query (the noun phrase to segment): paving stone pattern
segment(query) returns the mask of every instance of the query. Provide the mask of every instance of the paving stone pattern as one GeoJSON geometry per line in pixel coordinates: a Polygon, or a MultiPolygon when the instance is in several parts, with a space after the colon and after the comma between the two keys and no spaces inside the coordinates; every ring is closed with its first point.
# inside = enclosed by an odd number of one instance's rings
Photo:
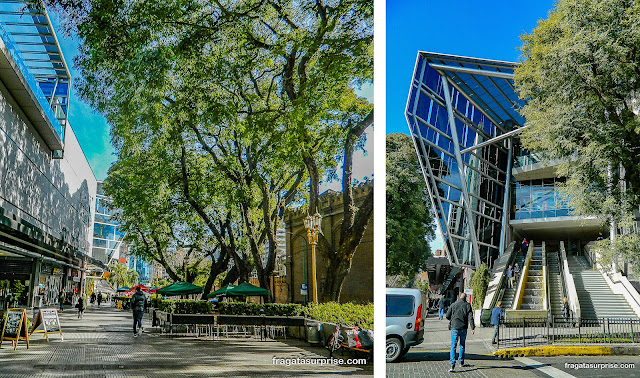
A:
{"type": "Polygon", "coordinates": [[[469,330],[466,342],[465,362],[473,366],[463,368],[456,364],[455,373],[448,373],[449,366],[450,332],[448,328],[448,321],[438,319],[436,314],[429,314],[426,320],[425,342],[416,347],[410,349],[409,353],[398,362],[391,364],[386,364],[386,377],[391,378],[424,377],[479,377],[500,378],[505,377],[509,378],[547,377],[533,368],[512,359],[500,359],[491,355],[495,350],[490,344],[493,333],[493,328],[476,327],[475,336],[469,330]]]}
{"type": "MultiPolygon", "coordinates": [[[[358,376],[370,376],[373,372],[373,365],[346,366],[294,365],[289,367],[273,364],[273,357],[284,358],[309,358],[328,357],[328,352],[323,348],[310,346],[303,341],[287,339],[261,341],[253,339],[227,339],[217,340],[189,337],[171,337],[151,328],[147,314],[142,321],[146,331],[137,338],[133,338],[131,313],[104,305],[100,308],[90,306],[82,319],[78,319],[74,310],[68,310],[60,314],[64,341],[57,335],[50,335],[50,343],[37,334],[30,340],[30,348],[22,341],[15,352],[5,341],[0,350],[0,377],[185,377],[300,376],[304,375],[323,376],[347,375],[358,376]]],[[[344,358],[359,358],[360,356],[345,354],[344,358]]]]}

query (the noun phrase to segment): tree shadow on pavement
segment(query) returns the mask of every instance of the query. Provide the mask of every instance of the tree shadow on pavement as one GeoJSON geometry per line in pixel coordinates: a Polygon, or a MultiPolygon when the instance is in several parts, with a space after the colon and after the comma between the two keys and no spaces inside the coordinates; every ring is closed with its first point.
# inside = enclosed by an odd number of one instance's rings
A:
{"type": "MultiPolygon", "coordinates": [[[[316,345],[312,345],[305,341],[296,339],[276,339],[280,342],[289,346],[301,349],[318,355],[322,357],[329,358],[330,356],[329,350],[323,346],[316,345]]],[[[332,354],[333,358],[345,359],[361,359],[366,358],[369,356],[363,352],[344,350],[340,350],[332,354]]],[[[342,365],[346,367],[354,367],[361,368],[362,371],[350,373],[344,373],[345,375],[352,374],[373,374],[373,361],[369,360],[367,364],[349,365],[342,365]]]]}

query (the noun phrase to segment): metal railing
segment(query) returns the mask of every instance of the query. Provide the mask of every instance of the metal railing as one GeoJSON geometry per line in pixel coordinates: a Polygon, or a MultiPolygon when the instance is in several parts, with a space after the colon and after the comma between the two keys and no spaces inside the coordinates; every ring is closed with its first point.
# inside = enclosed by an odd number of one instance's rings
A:
{"type": "Polygon", "coordinates": [[[601,344],[615,344],[640,343],[640,318],[567,318],[550,316],[546,318],[535,318],[501,319],[498,332],[498,349],[504,348],[527,347],[550,345],[601,344]]]}
{"type": "Polygon", "coordinates": [[[550,301],[549,296],[550,298],[549,280],[548,275],[548,271],[546,255],[546,242],[542,241],[542,272],[543,286],[542,284],[543,290],[543,310],[550,312],[551,310],[550,301]]]}

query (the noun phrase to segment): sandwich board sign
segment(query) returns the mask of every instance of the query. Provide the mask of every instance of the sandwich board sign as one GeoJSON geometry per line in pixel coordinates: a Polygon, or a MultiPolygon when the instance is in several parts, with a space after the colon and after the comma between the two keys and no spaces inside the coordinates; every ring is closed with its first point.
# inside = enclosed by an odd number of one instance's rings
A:
{"type": "Polygon", "coordinates": [[[64,340],[61,329],[59,320],[58,315],[57,309],[49,308],[40,309],[39,310],[35,318],[34,318],[32,327],[30,331],[30,336],[36,333],[43,333],[43,337],[49,341],[48,335],[57,333],[60,334],[62,340],[64,340]]]}
{"type": "Polygon", "coordinates": [[[27,324],[26,309],[19,309],[11,308],[7,310],[7,315],[0,338],[0,348],[4,340],[10,340],[15,350],[19,340],[24,339],[29,349],[29,337],[27,329],[27,324]]]}

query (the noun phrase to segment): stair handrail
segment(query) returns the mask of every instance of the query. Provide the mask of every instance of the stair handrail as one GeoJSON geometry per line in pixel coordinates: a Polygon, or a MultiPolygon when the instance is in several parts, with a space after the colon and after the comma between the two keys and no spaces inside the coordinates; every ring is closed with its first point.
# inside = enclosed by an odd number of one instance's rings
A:
{"type": "Polygon", "coordinates": [[[567,288],[567,297],[569,304],[570,308],[573,312],[576,318],[581,318],[581,311],[578,297],[573,276],[569,269],[567,257],[563,241],[560,241],[560,249],[561,257],[563,261],[563,267],[566,274],[564,275],[566,288],[567,288]]]}
{"type": "Polygon", "coordinates": [[[543,290],[543,310],[550,311],[549,294],[549,287],[548,272],[546,256],[546,244],[544,240],[542,243],[542,272],[543,286],[542,284],[543,290]]]}
{"type": "Polygon", "coordinates": [[[527,255],[524,261],[519,281],[516,287],[517,287],[512,306],[512,310],[516,310],[520,308],[524,294],[524,290],[526,287],[526,279],[528,278],[529,268],[531,262],[534,245],[533,239],[529,244],[527,255]]]}

